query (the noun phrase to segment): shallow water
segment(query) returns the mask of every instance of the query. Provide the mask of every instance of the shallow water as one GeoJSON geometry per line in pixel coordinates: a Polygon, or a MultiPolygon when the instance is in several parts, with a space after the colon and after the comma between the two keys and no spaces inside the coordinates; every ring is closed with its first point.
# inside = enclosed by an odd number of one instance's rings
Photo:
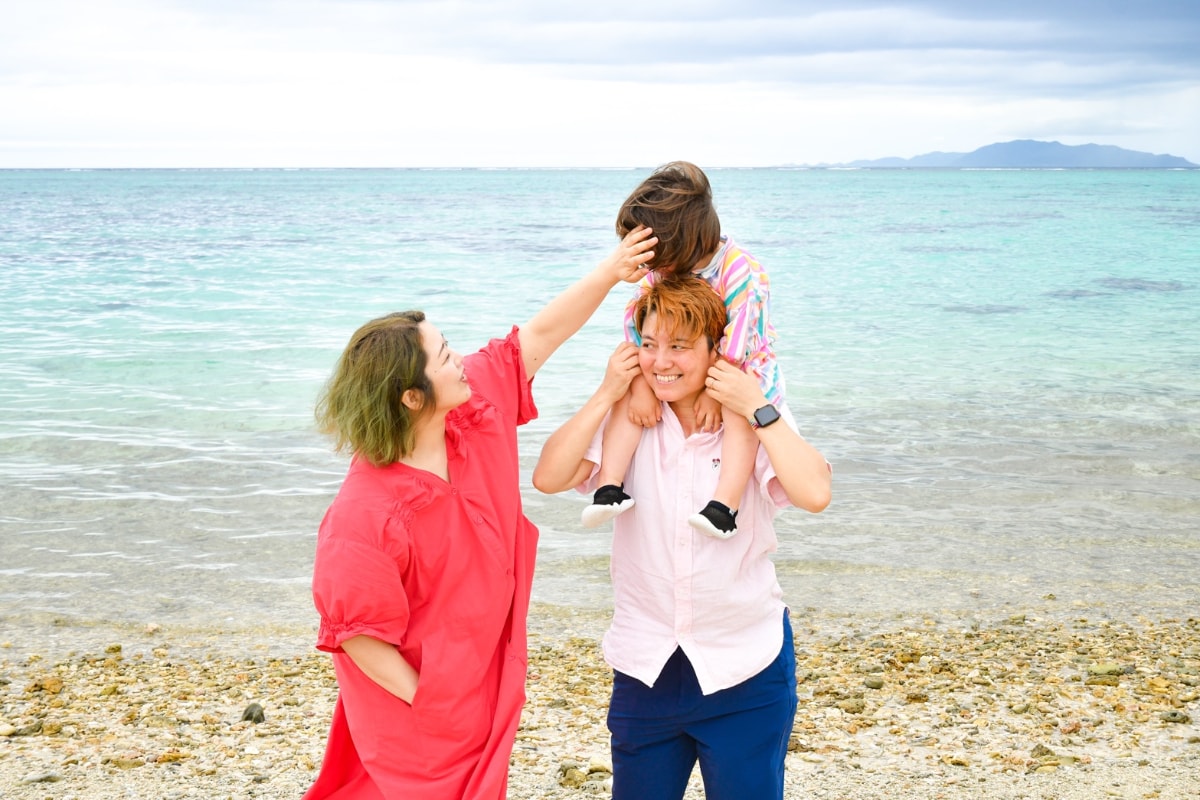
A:
{"type": "MultiPolygon", "coordinates": [[[[311,622],[308,583],[316,526],[346,466],[311,429],[312,400],[349,333],[372,315],[422,306],[460,349],[473,349],[527,316],[611,249],[614,209],[646,171],[6,171],[0,179],[0,618],[40,616],[132,622],[311,622]]],[[[1195,613],[1200,593],[1200,173],[1144,171],[718,171],[711,173],[725,228],[768,267],[790,404],[805,434],[835,464],[835,503],[820,516],[789,512],[780,517],[779,577],[793,608],[864,617],[903,613],[997,614],[1030,606],[1053,612],[1099,607],[1114,615],[1195,613]]],[[[605,609],[608,535],[579,529],[580,496],[540,497],[526,482],[526,509],[543,533],[536,601],[605,609]]],[[[618,289],[588,326],[538,376],[535,392],[543,416],[521,432],[527,476],[543,440],[593,386],[618,335],[624,289],[618,289]]]]}

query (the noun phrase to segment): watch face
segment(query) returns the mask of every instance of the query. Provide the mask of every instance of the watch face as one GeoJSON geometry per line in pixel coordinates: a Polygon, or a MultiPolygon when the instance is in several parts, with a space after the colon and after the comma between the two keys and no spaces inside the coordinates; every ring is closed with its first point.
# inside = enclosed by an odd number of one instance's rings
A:
{"type": "Polygon", "coordinates": [[[765,427],[775,422],[780,419],[779,411],[772,405],[767,405],[754,411],[754,418],[755,422],[758,427],[765,427]]]}

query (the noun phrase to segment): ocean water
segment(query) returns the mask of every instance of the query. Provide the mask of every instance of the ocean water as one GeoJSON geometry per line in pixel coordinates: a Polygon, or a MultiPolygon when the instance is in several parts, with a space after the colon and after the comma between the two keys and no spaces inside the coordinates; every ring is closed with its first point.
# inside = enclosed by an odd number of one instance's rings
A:
{"type": "MultiPolygon", "coordinates": [[[[612,249],[615,208],[649,170],[600,171],[367,170],[227,171],[0,171],[0,619],[171,624],[316,624],[307,589],[317,525],[347,466],[312,429],[312,401],[350,333],[365,320],[396,309],[423,308],[460,351],[474,349],[528,316],[612,249]]],[[[772,277],[774,312],[790,404],[804,434],[835,464],[834,503],[821,515],[781,514],[777,568],[788,599],[799,612],[883,618],[896,614],[1096,613],[1117,616],[1196,614],[1200,591],[1200,171],[880,171],[712,170],[711,177],[724,228],[762,261],[772,277]]],[[[535,601],[577,608],[606,608],[608,534],[579,528],[582,496],[541,496],[526,483],[527,514],[543,529],[535,601]]],[[[526,476],[546,435],[586,397],[620,335],[621,285],[579,335],[556,354],[534,383],[541,417],[520,433],[526,476]]]]}

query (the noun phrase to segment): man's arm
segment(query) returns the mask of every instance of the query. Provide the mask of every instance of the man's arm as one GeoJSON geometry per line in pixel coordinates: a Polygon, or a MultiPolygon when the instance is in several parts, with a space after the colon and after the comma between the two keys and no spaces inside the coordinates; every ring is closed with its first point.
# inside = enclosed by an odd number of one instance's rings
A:
{"type": "MultiPolygon", "coordinates": [[[[824,510],[831,500],[831,476],[828,463],[819,452],[782,420],[767,427],[755,429],[758,439],[766,451],[781,487],[793,505],[814,513],[824,510]]],[[[709,371],[706,386],[708,392],[724,406],[747,419],[768,402],[755,378],[725,361],[718,361],[709,371]]]]}
{"type": "Polygon", "coordinates": [[[594,437],[614,404],[625,394],[634,375],[639,374],[638,348],[630,343],[622,342],[610,357],[602,383],[576,414],[554,432],[545,442],[533,474],[533,485],[540,491],[548,494],[560,492],[577,486],[587,479],[596,464],[583,458],[594,437]]]}

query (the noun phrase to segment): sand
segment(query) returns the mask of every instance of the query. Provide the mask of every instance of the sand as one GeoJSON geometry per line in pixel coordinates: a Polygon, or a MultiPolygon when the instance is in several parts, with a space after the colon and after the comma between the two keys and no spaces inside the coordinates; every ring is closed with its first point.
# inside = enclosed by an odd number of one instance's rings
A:
{"type": "MultiPolygon", "coordinates": [[[[911,614],[860,627],[808,611],[794,614],[800,701],[787,768],[788,798],[1035,798],[1048,800],[1200,797],[1200,619],[1116,620],[1066,616],[1056,619],[1018,614],[964,625],[911,614]]],[[[92,625],[60,619],[10,625],[0,645],[0,797],[16,800],[142,798],[296,798],[309,786],[319,765],[336,688],[328,658],[310,649],[311,630],[269,628],[236,630],[92,625]],[[262,710],[261,722],[242,718],[254,703],[262,710]]],[[[608,795],[611,775],[604,718],[611,676],[597,648],[604,614],[541,606],[533,613],[527,703],[512,759],[509,798],[582,798],[608,795]]],[[[687,798],[703,798],[697,771],[687,798]]]]}

